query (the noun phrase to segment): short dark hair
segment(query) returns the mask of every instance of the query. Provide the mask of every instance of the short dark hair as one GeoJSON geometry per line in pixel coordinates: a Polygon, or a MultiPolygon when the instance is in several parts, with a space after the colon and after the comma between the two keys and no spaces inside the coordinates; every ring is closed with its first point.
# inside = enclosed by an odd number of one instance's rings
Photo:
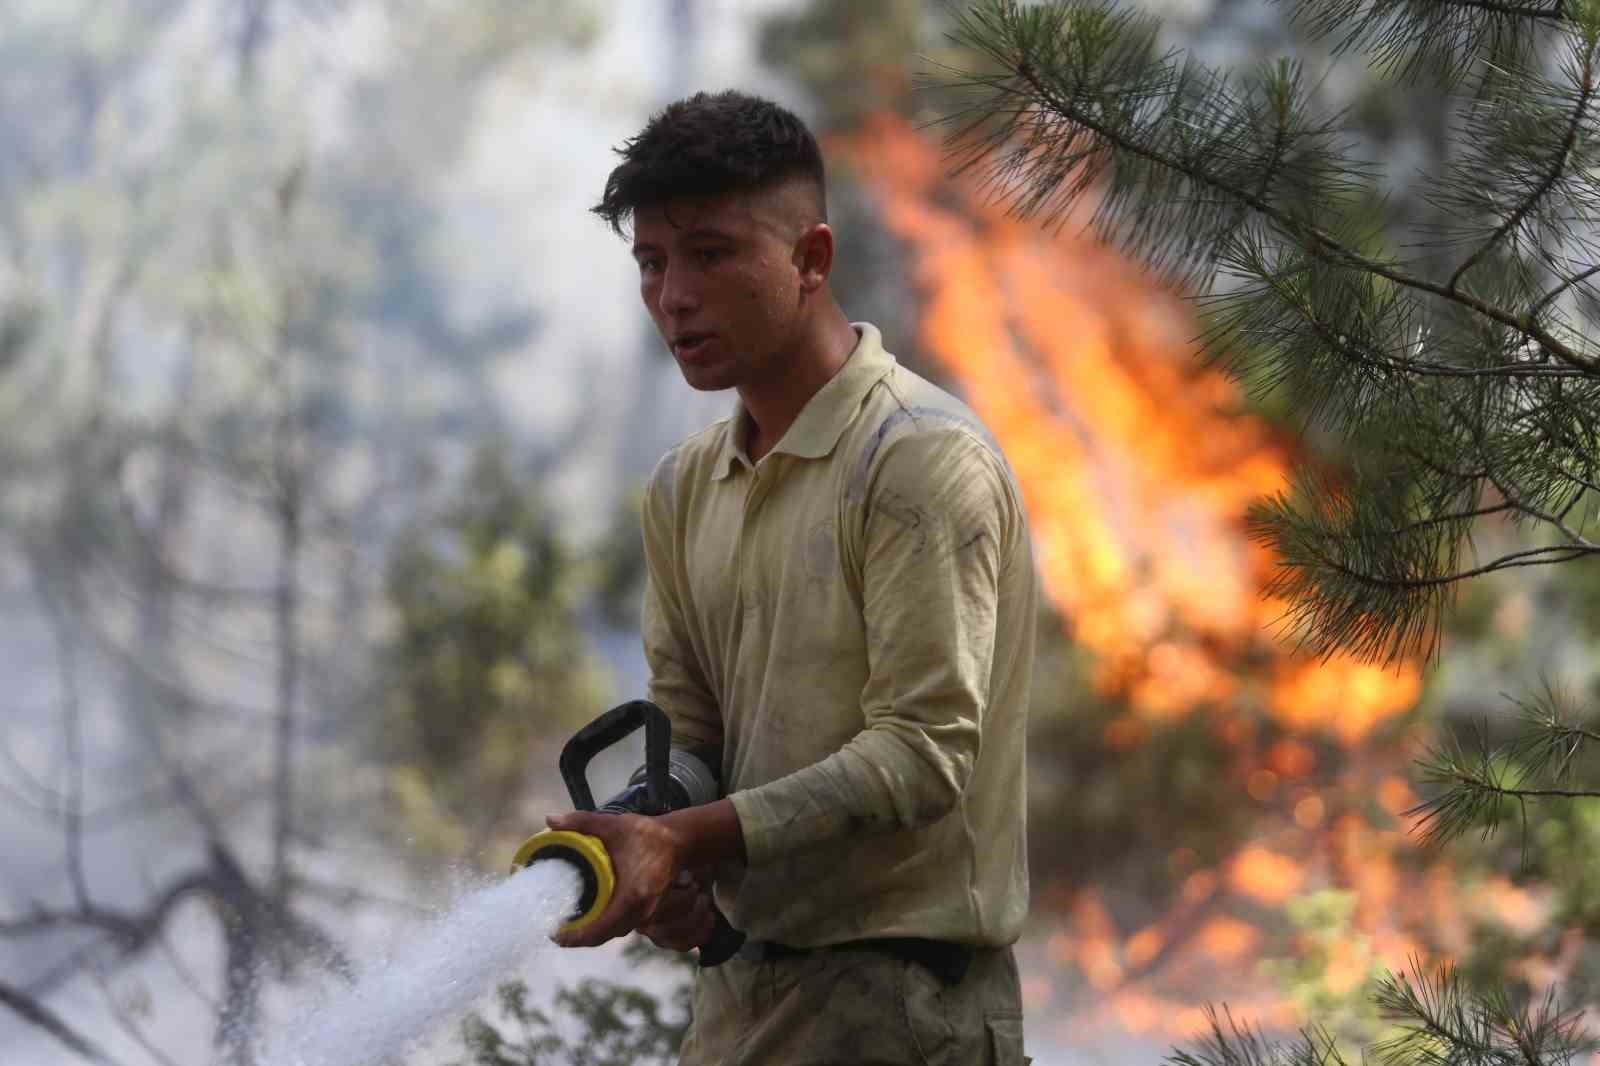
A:
{"type": "Polygon", "coordinates": [[[660,205],[680,197],[718,195],[731,191],[765,189],[798,177],[815,182],[819,207],[825,219],[825,173],[819,143],[803,121],[788,110],[766,99],[732,90],[715,93],[700,92],[673,103],[654,115],[640,132],[615,150],[624,160],[610,172],[601,201],[591,209],[621,235],[638,208],[660,205]]]}

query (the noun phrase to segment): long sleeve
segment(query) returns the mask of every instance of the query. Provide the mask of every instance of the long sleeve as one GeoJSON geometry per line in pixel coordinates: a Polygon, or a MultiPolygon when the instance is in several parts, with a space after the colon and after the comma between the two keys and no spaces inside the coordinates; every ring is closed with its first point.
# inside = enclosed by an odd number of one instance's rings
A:
{"type": "Polygon", "coordinates": [[[844,837],[918,828],[940,820],[956,807],[975,765],[990,687],[1001,571],[1025,530],[1018,501],[1000,460],[980,438],[965,430],[946,426],[908,434],[885,444],[862,496],[855,537],[842,536],[847,566],[858,565],[868,656],[868,677],[859,699],[864,728],[843,748],[819,762],[757,788],[733,794],[752,866],[813,849],[844,837]]]}

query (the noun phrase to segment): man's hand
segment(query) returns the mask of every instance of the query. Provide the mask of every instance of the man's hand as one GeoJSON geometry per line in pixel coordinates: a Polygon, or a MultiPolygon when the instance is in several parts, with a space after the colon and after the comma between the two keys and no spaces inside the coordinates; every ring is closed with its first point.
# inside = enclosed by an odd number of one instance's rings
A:
{"type": "Polygon", "coordinates": [[[714,920],[708,880],[687,872],[681,874],[663,897],[650,921],[640,926],[638,930],[660,948],[686,952],[702,946],[710,940],[714,929],[714,920]]]}
{"type": "Polygon", "coordinates": [[[555,935],[554,941],[564,947],[596,946],[650,923],[684,865],[683,856],[685,848],[683,840],[666,819],[627,814],[618,815],[589,812],[571,812],[547,817],[549,828],[588,834],[601,840],[611,858],[617,883],[609,905],[593,923],[581,929],[555,935]]]}

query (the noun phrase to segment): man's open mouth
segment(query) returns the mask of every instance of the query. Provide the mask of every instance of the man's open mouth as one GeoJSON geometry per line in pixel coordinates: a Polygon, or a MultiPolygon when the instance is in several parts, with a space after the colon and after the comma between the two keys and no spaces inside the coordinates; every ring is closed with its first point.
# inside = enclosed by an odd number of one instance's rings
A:
{"type": "Polygon", "coordinates": [[[700,350],[706,341],[710,339],[712,335],[707,333],[684,333],[675,337],[672,342],[672,350],[679,355],[691,355],[700,350]]]}

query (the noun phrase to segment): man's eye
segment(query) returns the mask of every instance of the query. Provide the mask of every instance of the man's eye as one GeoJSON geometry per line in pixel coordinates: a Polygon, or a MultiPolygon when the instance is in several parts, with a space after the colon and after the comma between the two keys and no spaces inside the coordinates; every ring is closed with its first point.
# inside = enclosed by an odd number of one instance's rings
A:
{"type": "Polygon", "coordinates": [[[697,254],[702,264],[707,265],[715,264],[724,254],[721,249],[700,249],[697,254]]]}
{"type": "Polygon", "coordinates": [[[639,269],[642,274],[652,274],[659,270],[660,264],[659,259],[645,259],[639,261],[639,269]]]}

